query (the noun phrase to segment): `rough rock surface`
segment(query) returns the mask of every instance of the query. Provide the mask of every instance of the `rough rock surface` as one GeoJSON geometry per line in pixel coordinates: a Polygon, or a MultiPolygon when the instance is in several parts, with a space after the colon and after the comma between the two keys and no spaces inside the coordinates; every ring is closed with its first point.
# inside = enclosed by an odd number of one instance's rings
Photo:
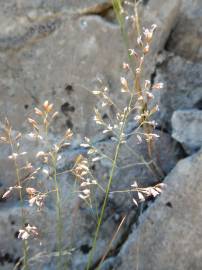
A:
{"type": "Polygon", "coordinates": [[[202,111],[200,110],[177,110],[179,111],[175,111],[172,117],[172,134],[173,138],[174,138],[182,144],[185,149],[189,154],[192,153],[197,150],[202,146],[202,111]]]}
{"type": "MultiPolygon", "coordinates": [[[[38,17],[28,25],[26,22],[22,22],[23,29],[19,35],[16,29],[13,33],[0,34],[0,71],[1,119],[6,114],[12,122],[15,129],[25,127],[25,118],[29,114],[31,109],[47,99],[53,101],[57,109],[61,114],[56,127],[60,132],[67,127],[71,127],[77,136],[95,136],[98,132],[97,128],[92,120],[93,114],[93,106],[100,106],[90,92],[97,86],[96,78],[100,78],[105,86],[109,87],[110,93],[119,105],[125,105],[125,101],[120,94],[120,77],[122,74],[122,64],[124,60],[127,61],[127,52],[117,23],[110,22],[101,16],[76,16],[67,14],[62,9],[60,14],[46,13],[38,17]]],[[[178,12],[179,1],[170,0],[165,2],[159,8],[157,0],[149,2],[143,13],[143,24],[148,27],[155,22],[159,27],[156,36],[156,40],[152,47],[152,52],[145,69],[146,74],[149,79],[155,67],[155,59],[156,55],[163,47],[176,19],[178,12]]],[[[130,33],[131,46],[134,46],[134,34],[132,30],[130,33]]],[[[19,26],[16,20],[12,27],[19,26]]]]}
{"type": "Polygon", "coordinates": [[[202,61],[202,27],[201,23],[202,17],[202,4],[200,0],[186,1],[188,0],[182,0],[181,14],[174,28],[166,46],[166,49],[170,51],[175,51],[176,54],[186,59],[193,61],[202,61]]]}
{"type": "Polygon", "coordinates": [[[158,57],[164,62],[159,63],[157,66],[155,81],[163,81],[165,85],[164,89],[155,93],[156,98],[159,102],[160,110],[157,118],[158,120],[164,128],[170,131],[171,129],[171,118],[174,111],[181,109],[201,109],[202,105],[202,63],[198,62],[194,63],[174,54],[169,54],[165,53],[162,57],[158,57]],[[166,59],[163,61],[162,59],[166,59]]]}
{"type": "Polygon", "coordinates": [[[190,1],[185,0],[181,1],[181,6],[178,18],[165,45],[165,49],[159,57],[157,63],[154,75],[154,81],[163,81],[165,84],[165,88],[160,92],[156,94],[158,100],[160,105],[160,112],[158,118],[161,119],[161,125],[165,128],[170,130],[171,126],[170,122],[173,112],[178,109],[193,109],[191,108],[201,109],[202,105],[202,78],[201,74],[202,66],[201,59],[202,45],[202,28],[201,23],[202,17],[202,2],[199,0],[190,1]]]}
{"type": "Polygon", "coordinates": [[[192,269],[197,270],[201,269],[202,259],[201,253],[202,249],[201,239],[202,235],[202,210],[201,212],[202,205],[201,196],[202,184],[201,180],[202,172],[202,153],[201,151],[196,154],[181,161],[177,165],[167,177],[165,182],[167,186],[166,190],[142,216],[139,223],[138,228],[134,227],[133,232],[129,237],[128,240],[122,248],[120,253],[113,267],[114,270],[125,269],[136,269],[137,265],[140,270],[154,269],[159,270],[175,269],[182,270],[187,270],[192,269]]]}
{"type": "MultiPolygon", "coordinates": [[[[60,15],[65,11],[68,15],[79,11],[81,12],[89,10],[87,9],[95,10],[99,6],[105,5],[111,2],[107,0],[106,1],[100,0],[87,0],[83,1],[77,0],[57,0],[59,1],[47,0],[48,1],[41,0],[31,1],[21,0],[13,1],[15,0],[5,1],[1,0],[0,5],[1,3],[0,18],[2,27],[0,33],[4,35],[19,34],[23,32],[27,28],[34,22],[41,18],[45,16],[49,16],[60,15]]],[[[2,44],[3,39],[1,39],[2,44]]]]}

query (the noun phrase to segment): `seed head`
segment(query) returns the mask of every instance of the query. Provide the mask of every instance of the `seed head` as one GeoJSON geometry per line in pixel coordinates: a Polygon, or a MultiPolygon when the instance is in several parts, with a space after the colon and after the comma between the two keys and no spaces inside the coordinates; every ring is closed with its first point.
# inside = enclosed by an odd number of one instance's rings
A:
{"type": "Polygon", "coordinates": [[[43,115],[43,112],[37,108],[34,108],[35,114],[41,116],[43,115]]]}

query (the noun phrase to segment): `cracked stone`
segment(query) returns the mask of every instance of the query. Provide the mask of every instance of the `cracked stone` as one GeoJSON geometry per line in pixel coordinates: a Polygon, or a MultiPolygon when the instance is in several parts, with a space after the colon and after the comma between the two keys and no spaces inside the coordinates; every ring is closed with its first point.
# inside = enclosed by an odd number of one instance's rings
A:
{"type": "Polygon", "coordinates": [[[201,243],[202,231],[202,214],[201,210],[202,204],[201,196],[202,184],[201,180],[202,172],[202,152],[200,151],[194,155],[185,159],[181,160],[166,178],[165,182],[167,186],[166,190],[162,194],[145,213],[141,216],[138,227],[134,226],[133,231],[128,240],[123,246],[118,257],[118,263],[113,266],[113,270],[126,269],[134,269],[138,264],[138,269],[143,270],[151,269],[160,270],[172,269],[185,270],[193,269],[197,270],[201,269],[202,258],[201,253],[202,247],[201,243]]]}
{"type": "Polygon", "coordinates": [[[202,72],[201,74],[202,65],[199,61],[195,63],[187,60],[179,56],[176,56],[172,54],[167,54],[167,59],[157,67],[156,73],[155,82],[159,82],[159,81],[164,83],[164,88],[159,91],[154,91],[155,97],[155,102],[159,101],[159,112],[155,116],[160,125],[170,131],[171,129],[171,119],[173,112],[177,110],[196,109],[201,109],[202,91],[202,72]]]}
{"type": "Polygon", "coordinates": [[[185,149],[188,154],[191,154],[197,150],[202,146],[202,110],[198,110],[194,109],[196,110],[178,110],[174,112],[171,120],[172,126],[172,137],[181,143],[185,149]]]}

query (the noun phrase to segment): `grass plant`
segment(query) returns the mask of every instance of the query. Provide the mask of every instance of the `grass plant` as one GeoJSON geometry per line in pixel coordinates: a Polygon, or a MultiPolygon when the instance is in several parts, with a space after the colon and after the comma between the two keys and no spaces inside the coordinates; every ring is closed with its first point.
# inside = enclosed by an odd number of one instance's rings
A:
{"type": "MultiPolygon", "coordinates": [[[[79,184],[77,192],[80,200],[84,201],[91,210],[95,209],[96,228],[93,237],[91,250],[89,252],[87,262],[83,269],[90,270],[94,266],[97,243],[102,225],[110,193],[127,193],[138,194],[132,200],[136,207],[148,197],[155,197],[162,192],[163,184],[158,184],[153,187],[139,187],[136,181],[126,190],[111,191],[121,147],[124,147],[133,155],[137,157],[141,165],[145,164],[158,178],[160,173],[152,158],[153,142],[158,136],[155,132],[156,123],[152,118],[153,114],[159,110],[157,105],[150,106],[154,98],[153,91],[160,89],[164,86],[160,83],[152,85],[150,81],[143,78],[143,71],[146,57],[150,51],[151,44],[156,27],[156,25],[152,25],[151,28],[145,28],[141,31],[138,14],[136,0],[134,6],[134,16],[131,18],[136,26],[137,40],[137,48],[129,48],[128,36],[125,27],[125,15],[122,0],[112,0],[113,7],[122,32],[123,38],[129,57],[129,63],[123,63],[123,70],[124,74],[120,79],[121,94],[126,96],[127,103],[121,109],[111,96],[107,87],[103,85],[98,89],[92,91],[92,94],[99,98],[102,110],[106,110],[107,107],[113,107],[115,115],[105,121],[102,117],[102,111],[98,108],[94,108],[95,115],[94,119],[97,125],[102,128],[103,134],[110,134],[111,142],[115,145],[112,157],[98,148],[92,143],[90,138],[84,138],[84,142],[79,145],[86,150],[86,155],[79,154],[71,168],[63,172],[58,172],[57,168],[60,155],[64,148],[69,145],[73,135],[72,131],[68,129],[63,137],[57,142],[51,139],[50,127],[58,113],[53,110],[53,105],[47,101],[43,103],[41,108],[34,108],[34,118],[28,118],[28,121],[31,126],[32,130],[29,136],[43,145],[43,147],[36,155],[36,161],[42,165],[36,169],[27,161],[24,165],[19,165],[20,156],[26,156],[26,152],[21,152],[19,141],[22,137],[21,132],[13,137],[12,127],[7,119],[5,123],[4,133],[0,138],[1,142],[5,143],[10,145],[11,153],[9,158],[13,160],[17,181],[15,186],[11,187],[4,193],[3,198],[7,199],[16,189],[19,194],[21,206],[22,226],[19,230],[19,237],[23,242],[23,255],[20,261],[15,265],[17,270],[22,262],[22,269],[29,270],[29,262],[35,258],[39,258],[41,255],[35,256],[29,259],[29,247],[28,240],[39,237],[38,229],[32,224],[27,223],[26,216],[24,210],[24,204],[28,195],[30,207],[36,206],[39,212],[44,206],[45,200],[50,193],[54,194],[54,202],[56,211],[56,246],[53,257],[57,259],[55,269],[60,270],[68,270],[68,263],[64,263],[63,257],[69,255],[63,245],[64,231],[63,216],[62,209],[63,205],[61,191],[60,174],[65,173],[71,173],[79,184]],[[111,163],[107,183],[104,188],[103,183],[92,174],[91,165],[102,159],[108,159],[111,163]],[[149,160],[145,160],[144,157],[140,156],[132,150],[127,141],[129,136],[136,136],[138,143],[142,143],[146,140],[149,160]],[[38,190],[34,184],[33,180],[37,180],[37,174],[41,171],[46,173],[48,180],[52,181],[53,185],[51,191],[45,183],[42,190],[38,190]],[[100,208],[95,198],[93,198],[93,191],[95,188],[103,194],[103,202],[100,208]],[[127,128],[130,122],[133,121],[135,128],[130,135],[127,128]],[[21,174],[22,170],[28,172],[28,176],[24,178],[21,174]],[[129,72],[132,79],[132,83],[127,80],[129,72]]],[[[108,247],[100,260],[96,269],[99,270],[111,249],[113,243],[119,232],[121,227],[124,223],[126,217],[124,217],[109,241],[108,247]]],[[[49,257],[48,254],[42,252],[42,256],[49,257]]]]}

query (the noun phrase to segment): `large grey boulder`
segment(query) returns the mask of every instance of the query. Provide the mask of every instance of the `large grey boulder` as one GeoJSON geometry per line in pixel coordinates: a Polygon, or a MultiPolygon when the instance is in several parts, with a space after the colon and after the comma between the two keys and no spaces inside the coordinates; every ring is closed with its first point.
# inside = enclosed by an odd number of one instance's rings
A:
{"type": "MultiPolygon", "coordinates": [[[[120,77],[122,73],[122,62],[128,60],[127,53],[118,24],[110,21],[101,16],[85,15],[80,11],[95,6],[91,1],[82,1],[80,10],[75,4],[75,10],[73,14],[67,12],[65,7],[71,6],[69,1],[59,12],[53,12],[51,6],[60,4],[60,2],[49,1],[47,5],[34,3],[30,2],[32,9],[36,11],[36,17],[32,20],[22,19],[28,15],[27,1],[21,1],[21,9],[25,11],[13,17],[12,27],[7,22],[0,33],[0,71],[1,119],[5,115],[11,120],[15,129],[26,127],[25,120],[31,109],[47,99],[54,102],[57,110],[63,112],[57,120],[55,130],[61,131],[67,127],[72,127],[78,138],[85,136],[95,136],[99,131],[92,120],[93,114],[93,106],[99,107],[100,103],[92,96],[91,92],[97,85],[97,78],[101,79],[104,85],[108,87],[111,95],[118,105],[125,107],[126,101],[120,93],[120,77]],[[84,5],[83,2],[89,3],[84,5]]],[[[178,15],[179,1],[169,0],[159,6],[159,1],[155,0],[148,3],[144,8],[141,15],[142,25],[149,27],[156,22],[159,28],[156,32],[156,36],[145,69],[145,79],[149,79],[155,68],[155,59],[157,54],[163,47],[178,15]]],[[[130,47],[134,47],[136,35],[133,30],[129,29],[130,47]]],[[[4,4],[5,9],[12,13],[14,7],[4,4]]]]}
{"type": "Polygon", "coordinates": [[[148,270],[152,269],[159,270],[177,269],[178,270],[190,270],[188,269],[200,270],[202,263],[202,245],[201,241],[202,233],[202,201],[201,197],[202,185],[201,176],[202,178],[202,153],[201,151],[196,154],[181,161],[177,165],[167,177],[165,182],[167,186],[166,190],[162,194],[148,210],[141,217],[138,227],[134,227],[132,232],[122,249],[116,260],[118,264],[114,263],[113,269],[131,269],[148,270]]]}
{"type": "Polygon", "coordinates": [[[200,110],[179,110],[174,112],[171,120],[172,124],[172,134],[173,138],[180,142],[184,147],[189,154],[199,149],[202,145],[202,111],[200,110]]]}
{"type": "MultiPolygon", "coordinates": [[[[79,0],[56,0],[58,1],[50,0],[45,1],[43,0],[16,0],[5,1],[1,0],[0,3],[1,7],[0,14],[0,20],[2,27],[0,31],[1,35],[5,35],[5,37],[8,35],[18,35],[31,26],[32,24],[40,19],[44,19],[44,17],[53,17],[61,16],[64,12],[70,15],[80,12],[84,12],[91,9],[91,12],[110,6],[110,1],[98,0],[87,0],[83,1],[79,0]]],[[[0,43],[2,44],[3,40],[3,36],[0,43]]]]}

